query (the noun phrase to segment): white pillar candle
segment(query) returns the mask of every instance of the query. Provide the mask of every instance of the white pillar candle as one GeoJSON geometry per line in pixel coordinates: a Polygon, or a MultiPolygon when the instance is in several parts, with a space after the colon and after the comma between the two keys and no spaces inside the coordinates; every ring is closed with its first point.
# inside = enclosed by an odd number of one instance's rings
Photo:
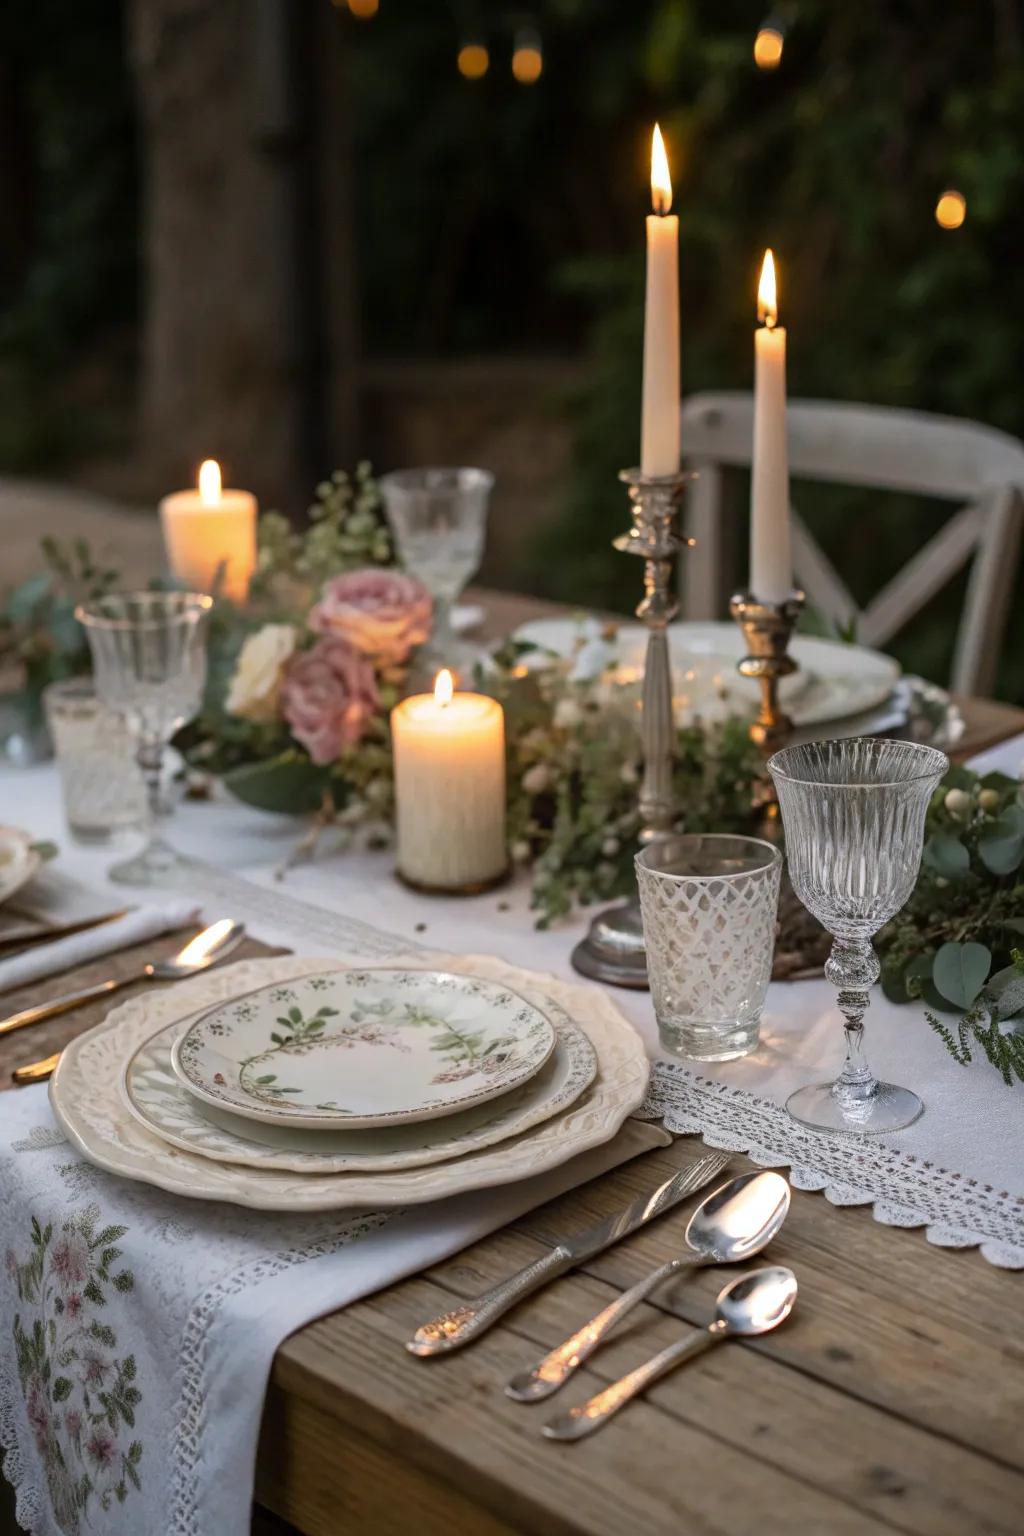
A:
{"type": "Polygon", "coordinates": [[[669,213],[672,197],[670,173],[660,128],[655,124],[652,142],[651,183],[653,213],[646,218],[647,251],[643,375],[641,470],[647,476],[677,474],[680,460],[680,403],[678,217],[669,213]]]}
{"type": "Polygon", "coordinates": [[[772,251],[765,252],[758,294],[759,326],[755,333],[755,385],[751,496],[750,589],[753,596],[764,602],[780,603],[790,596],[792,589],[792,569],[786,407],[786,330],[777,325],[776,277],[772,251]]]}
{"type": "Polygon", "coordinates": [[[475,693],[453,693],[451,672],[441,672],[433,695],[416,695],[398,703],[391,715],[396,804],[398,873],[410,883],[435,890],[463,891],[491,884],[503,875],[507,866],[504,716],[498,701],[475,693]]]}
{"type": "Polygon", "coordinates": [[[248,491],[222,488],[219,464],[209,459],[200,466],[198,489],[172,493],[161,500],[159,508],[167,561],[173,576],[188,588],[203,593],[211,592],[222,569],[220,593],[235,603],[245,603],[257,556],[256,523],[258,508],[256,498],[248,491]]]}

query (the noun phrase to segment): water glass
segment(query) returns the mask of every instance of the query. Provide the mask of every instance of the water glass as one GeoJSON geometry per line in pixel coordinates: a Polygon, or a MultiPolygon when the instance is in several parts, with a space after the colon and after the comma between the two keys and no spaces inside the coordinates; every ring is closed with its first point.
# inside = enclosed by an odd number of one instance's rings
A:
{"type": "Polygon", "coordinates": [[[161,767],[164,748],[176,731],[199,712],[206,675],[205,622],[213,601],[208,595],[184,592],[130,592],[105,596],[79,606],[75,615],[85,628],[92,653],[96,692],[100,701],[123,718],[134,741],[137,761],[145,783],[149,817],[148,845],[136,857],[114,866],[109,872],[110,879],[133,885],[152,885],[169,882],[183,860],[155,830],[161,811],[161,767]]]}
{"type": "Polygon", "coordinates": [[[818,1130],[870,1133],[892,1132],[910,1124],[923,1112],[923,1102],[911,1090],[875,1079],[867,1063],[863,1047],[864,1018],[871,988],[881,969],[870,940],[903,907],[913,891],[921,862],[926,812],[932,793],[949,767],[947,756],[934,748],[896,740],[857,737],[789,747],[775,754],[767,764],[778,791],[790,878],[799,899],[835,940],[824,972],[838,993],[838,1007],[844,1018],[847,1052],[845,1065],[835,1082],[807,1085],[790,1096],[786,1106],[793,1119],[818,1130]]]}
{"type": "Polygon", "coordinates": [[[486,470],[469,467],[428,467],[395,471],[380,478],[379,487],[402,564],[428,588],[434,600],[434,624],[427,657],[429,670],[444,666],[460,669],[477,657],[455,635],[451,627],[451,607],[479,567],[483,554],[488,504],[495,477],[486,470]]]}
{"type": "Polygon", "coordinates": [[[643,922],[648,974],[662,1046],[672,1053],[703,1061],[724,1061],[747,1054],[758,1045],[760,1018],[772,969],[782,857],[772,844],[756,838],[718,834],[673,835],[645,847],[635,858],[643,922]]]}
{"type": "Polygon", "coordinates": [[[143,782],[136,759],[134,742],[123,717],[100,702],[91,679],[81,678],[53,682],[43,692],[43,704],[60,774],[66,820],[73,840],[85,844],[102,844],[117,834],[143,825],[146,819],[146,806],[143,782]]]}

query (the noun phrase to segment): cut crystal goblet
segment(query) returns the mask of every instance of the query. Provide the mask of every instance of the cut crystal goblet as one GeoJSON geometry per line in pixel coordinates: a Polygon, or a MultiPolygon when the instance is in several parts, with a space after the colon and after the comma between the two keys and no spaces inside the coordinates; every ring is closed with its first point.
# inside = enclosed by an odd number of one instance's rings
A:
{"type": "Polygon", "coordinates": [[[913,1123],[925,1106],[911,1090],[876,1080],[867,1063],[862,1040],[870,986],[879,978],[880,965],[870,940],[910,898],[920,866],[926,813],[931,795],[950,765],[944,753],[928,746],[884,739],[852,738],[787,747],[767,762],[779,797],[790,878],[799,899],[834,938],[824,974],[838,991],[838,1005],[845,1021],[847,1060],[836,1082],[803,1087],[789,1097],[786,1108],[795,1120],[817,1129],[871,1134],[894,1131],[913,1123]]]}

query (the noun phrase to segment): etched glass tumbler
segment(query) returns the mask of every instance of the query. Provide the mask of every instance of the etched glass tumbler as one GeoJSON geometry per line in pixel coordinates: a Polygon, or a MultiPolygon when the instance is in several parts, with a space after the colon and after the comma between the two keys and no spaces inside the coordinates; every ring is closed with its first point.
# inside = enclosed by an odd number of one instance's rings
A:
{"type": "Polygon", "coordinates": [[[704,1061],[724,1061],[748,1054],[758,1043],[760,1018],[772,969],[782,861],[778,848],[760,839],[716,834],[673,835],[645,847],[635,858],[643,922],[648,975],[662,1046],[672,1053],[704,1061]]]}
{"type": "Polygon", "coordinates": [[[451,626],[451,607],[479,567],[483,554],[489,497],[495,480],[489,471],[471,467],[427,467],[388,472],[378,483],[403,566],[426,586],[434,600],[434,619],[431,637],[420,666],[432,674],[439,666],[463,670],[477,658],[477,652],[458,640],[451,626]]]}
{"type": "Polygon", "coordinates": [[[79,606],[75,615],[85,629],[92,652],[96,693],[101,702],[123,717],[134,740],[137,759],[146,786],[149,815],[149,836],[145,848],[136,856],[110,868],[109,877],[124,884],[153,885],[168,881],[182,859],[157,832],[160,804],[161,768],[164,748],[176,731],[199,712],[206,676],[205,621],[213,603],[209,596],[185,592],[131,592],[105,596],[79,606]]]}
{"type": "Polygon", "coordinates": [[[845,1021],[847,1060],[836,1082],[804,1086],[789,1097],[786,1108],[796,1121],[820,1130],[877,1133],[894,1131],[913,1123],[925,1107],[919,1097],[908,1089],[878,1081],[868,1067],[863,1046],[864,1015],[881,968],[870,940],[909,900],[920,868],[926,813],[931,795],[949,766],[947,756],[932,747],[885,739],[852,738],[790,747],[775,754],[767,763],[779,796],[790,879],[800,901],[822,924],[835,940],[824,973],[838,992],[838,1005],[845,1021]]]}

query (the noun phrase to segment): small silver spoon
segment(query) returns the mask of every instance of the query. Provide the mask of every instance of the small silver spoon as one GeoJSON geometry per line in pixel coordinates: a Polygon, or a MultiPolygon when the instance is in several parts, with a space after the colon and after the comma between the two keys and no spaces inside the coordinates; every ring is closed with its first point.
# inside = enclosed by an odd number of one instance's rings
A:
{"type": "Polygon", "coordinates": [[[778,1232],[790,1208],[790,1191],[787,1181],[775,1172],[761,1171],[738,1176],[711,1192],[691,1216],[684,1235],[686,1253],[664,1264],[622,1294],[543,1359],[534,1368],[510,1379],[505,1394],[521,1402],[539,1401],[555,1393],[600,1344],[615,1325],[670,1277],[684,1270],[746,1260],[761,1251],[778,1232]]]}
{"type": "Polygon", "coordinates": [[[797,1281],[792,1271],[780,1265],[741,1275],[724,1287],[717,1298],[715,1319],[708,1327],[670,1345],[642,1365],[592,1397],[589,1401],[543,1426],[544,1436],[560,1440],[579,1440],[594,1432],[633,1398],[681,1364],[731,1336],[758,1335],[774,1329],[790,1315],[797,1298],[797,1281]]]}

